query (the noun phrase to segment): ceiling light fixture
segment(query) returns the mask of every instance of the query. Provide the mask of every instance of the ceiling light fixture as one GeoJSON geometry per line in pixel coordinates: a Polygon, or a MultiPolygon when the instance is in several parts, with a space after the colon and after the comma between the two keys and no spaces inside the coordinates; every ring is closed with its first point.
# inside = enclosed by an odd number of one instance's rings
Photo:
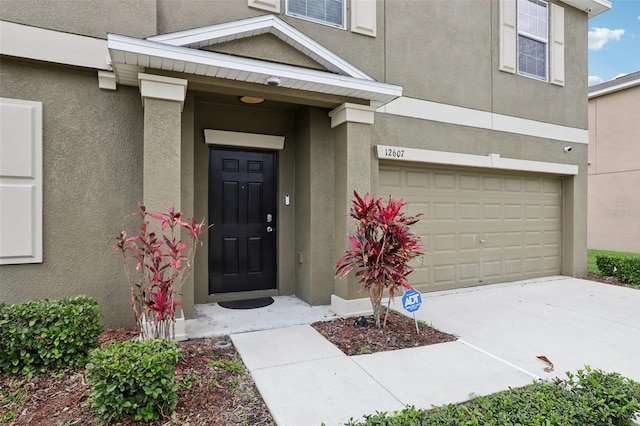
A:
{"type": "Polygon", "coordinates": [[[259,104],[265,101],[265,99],[263,98],[247,96],[242,96],[238,99],[240,99],[240,101],[246,104],[259,104]]]}

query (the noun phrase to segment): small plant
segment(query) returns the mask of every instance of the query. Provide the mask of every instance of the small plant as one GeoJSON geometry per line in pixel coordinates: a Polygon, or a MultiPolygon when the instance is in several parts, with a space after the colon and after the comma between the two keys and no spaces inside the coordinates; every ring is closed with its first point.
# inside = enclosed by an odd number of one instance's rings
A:
{"type": "Polygon", "coordinates": [[[243,364],[235,361],[229,360],[209,360],[208,363],[209,366],[214,369],[219,369],[233,373],[238,373],[243,372],[244,368],[243,364]]]}
{"type": "Polygon", "coordinates": [[[370,354],[372,353],[371,349],[367,346],[362,346],[360,349],[360,354],[370,354]]]}
{"type": "Polygon", "coordinates": [[[140,234],[129,236],[122,230],[113,248],[121,251],[131,292],[131,304],[140,334],[141,340],[161,338],[170,341],[174,339],[175,307],[182,304],[177,298],[185,281],[191,271],[200,236],[206,228],[204,222],[198,223],[193,217],[188,221],[182,221],[182,213],[171,208],[165,213],[149,213],[141,203],[137,212],[132,214],[140,219],[140,234]],[[181,231],[188,236],[188,242],[180,239],[181,231]],[[131,262],[135,264],[136,277],[132,272],[131,262]],[[152,226],[151,220],[155,221],[152,226]],[[159,230],[162,234],[158,235],[159,230]]]}
{"type": "Polygon", "coordinates": [[[57,300],[41,300],[12,305],[0,305],[0,371],[4,374],[23,374],[28,376],[51,369],[61,369],[84,364],[90,350],[98,346],[98,338],[103,329],[100,323],[101,313],[96,300],[85,296],[78,296],[57,300]]]}
{"type": "Polygon", "coordinates": [[[367,194],[362,198],[354,190],[354,199],[349,213],[356,223],[356,234],[349,237],[351,246],[344,256],[337,261],[335,276],[344,277],[354,269],[362,287],[368,290],[376,325],[380,329],[381,300],[384,288],[388,289],[389,297],[393,298],[396,290],[402,287],[410,288],[406,277],[414,270],[408,263],[413,259],[423,255],[419,236],[411,232],[409,227],[417,222],[419,216],[407,216],[400,210],[407,204],[401,200],[395,201],[391,195],[386,205],[379,199],[374,200],[367,194]]]}
{"type": "Polygon", "coordinates": [[[110,344],[91,352],[87,366],[88,380],[91,385],[92,406],[97,415],[96,420],[102,423],[117,421],[129,415],[135,420],[153,420],[168,416],[177,405],[179,384],[175,381],[175,368],[181,353],[179,347],[173,342],[157,339],[144,341],[129,341],[110,344]]]}

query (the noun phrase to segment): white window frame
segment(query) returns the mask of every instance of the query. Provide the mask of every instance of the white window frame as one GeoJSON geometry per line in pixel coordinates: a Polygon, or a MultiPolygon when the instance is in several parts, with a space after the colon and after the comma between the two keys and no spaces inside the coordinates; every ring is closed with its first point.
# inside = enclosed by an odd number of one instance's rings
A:
{"type": "MultiPolygon", "coordinates": [[[[301,19],[320,24],[344,30],[348,29],[347,28],[346,23],[347,19],[347,15],[346,6],[347,0],[342,0],[342,25],[335,24],[330,22],[299,14],[290,12],[289,8],[290,0],[285,0],[285,15],[301,19]]],[[[313,1],[311,0],[304,0],[307,1],[313,1]]],[[[326,0],[324,1],[330,1],[326,0]]]]}
{"type": "MultiPolygon", "coordinates": [[[[536,3],[544,5],[546,12],[546,26],[547,28],[545,38],[542,38],[537,35],[532,34],[521,29],[520,16],[520,12],[518,6],[516,7],[517,15],[517,25],[516,44],[517,52],[516,50],[517,70],[518,74],[527,77],[546,82],[549,82],[549,59],[550,37],[550,11],[549,2],[542,0],[535,0],[536,3]],[[522,71],[520,67],[520,36],[544,44],[545,59],[544,68],[544,77],[522,71]]],[[[523,0],[527,2],[532,0],[523,0]]]]}

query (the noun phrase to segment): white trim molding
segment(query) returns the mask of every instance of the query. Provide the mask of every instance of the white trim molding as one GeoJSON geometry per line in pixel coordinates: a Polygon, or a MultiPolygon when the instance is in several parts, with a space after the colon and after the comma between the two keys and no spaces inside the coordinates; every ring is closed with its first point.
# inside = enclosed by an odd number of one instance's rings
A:
{"type": "Polygon", "coordinates": [[[204,27],[149,37],[146,40],[177,47],[188,47],[194,49],[199,49],[203,47],[264,34],[272,34],[281,40],[323,66],[331,72],[356,78],[373,81],[372,77],[329,50],[275,15],[263,15],[255,17],[204,27]]]}
{"type": "Polygon", "coordinates": [[[98,76],[99,88],[106,90],[116,90],[117,86],[116,78],[115,73],[110,71],[106,71],[98,70],[98,76]]]}
{"type": "Polygon", "coordinates": [[[377,112],[420,119],[492,130],[563,141],[588,144],[588,130],[548,123],[500,114],[494,113],[407,97],[401,97],[377,109],[377,112]]]}
{"type": "Polygon", "coordinates": [[[108,62],[109,56],[106,40],[99,39],[13,23],[0,20],[0,54],[9,56],[102,70],[110,70],[111,68],[108,62]]]}
{"type": "Polygon", "coordinates": [[[345,103],[330,111],[328,114],[331,119],[331,127],[334,128],[346,122],[351,122],[367,124],[373,124],[374,122],[375,108],[369,106],[350,103],[345,103]]]}
{"type": "Polygon", "coordinates": [[[208,129],[204,129],[205,144],[249,148],[253,148],[275,150],[282,150],[284,147],[285,137],[281,136],[260,134],[256,134],[208,129]]]}
{"type": "Polygon", "coordinates": [[[140,89],[143,105],[143,107],[145,98],[149,98],[173,101],[180,102],[182,111],[186,94],[188,81],[183,79],[155,75],[151,74],[139,73],[138,76],[140,83],[140,89]]]}
{"type": "Polygon", "coordinates": [[[558,175],[578,175],[578,166],[569,164],[545,162],[501,157],[500,154],[492,153],[485,156],[479,155],[409,148],[396,146],[376,145],[376,153],[378,159],[423,163],[438,164],[457,166],[485,168],[499,170],[522,171],[544,173],[558,175]]]}

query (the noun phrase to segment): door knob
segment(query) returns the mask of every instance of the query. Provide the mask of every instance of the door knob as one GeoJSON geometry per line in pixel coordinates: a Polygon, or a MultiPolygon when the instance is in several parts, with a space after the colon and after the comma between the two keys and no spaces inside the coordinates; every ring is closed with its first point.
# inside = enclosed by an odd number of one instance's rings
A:
{"type": "Polygon", "coordinates": [[[273,232],[274,228],[270,227],[272,226],[267,226],[266,230],[267,230],[268,233],[273,232]]]}

